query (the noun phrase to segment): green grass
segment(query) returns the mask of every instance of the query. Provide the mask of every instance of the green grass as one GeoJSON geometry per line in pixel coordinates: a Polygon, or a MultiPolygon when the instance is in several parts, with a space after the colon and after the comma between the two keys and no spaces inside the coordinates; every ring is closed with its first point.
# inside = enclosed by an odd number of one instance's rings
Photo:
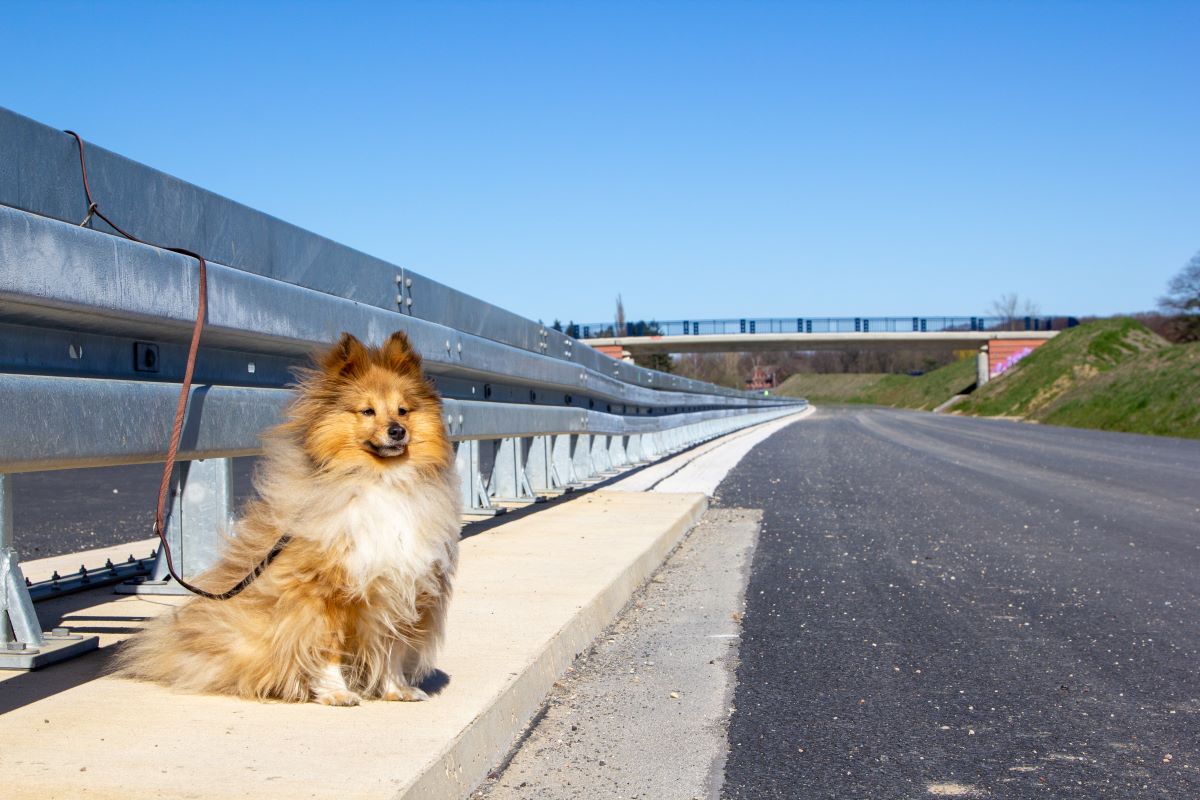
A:
{"type": "Polygon", "coordinates": [[[853,402],[856,396],[888,376],[884,374],[864,373],[849,373],[827,374],[799,373],[788,377],[774,392],[785,396],[804,397],[815,403],[836,403],[853,402]]]}
{"type": "Polygon", "coordinates": [[[1200,438],[1200,342],[1165,347],[1127,360],[1119,366],[1080,385],[1037,413],[1034,419],[1051,424],[1148,434],[1200,438]]]}
{"type": "Polygon", "coordinates": [[[1200,438],[1200,343],[1171,345],[1134,320],[1125,317],[1091,322],[1064,332],[1023,359],[1006,374],[994,380],[954,408],[959,413],[994,416],[1013,416],[1050,424],[1157,435],[1200,438]]]}
{"type": "MultiPolygon", "coordinates": [[[[1115,318],[1087,323],[1063,332],[953,407],[953,413],[1015,417],[1056,425],[1200,439],[1200,343],[1171,345],[1133,319],[1115,318]]],[[[794,375],[782,384],[778,393],[809,397],[815,402],[866,403],[929,410],[969,388],[976,380],[976,359],[968,358],[918,377],[898,375],[794,375]]]]}
{"type": "Polygon", "coordinates": [[[957,394],[963,393],[976,382],[976,360],[971,356],[919,376],[889,375],[859,393],[852,402],[867,403],[917,409],[931,410],[957,394]]]}
{"type": "Polygon", "coordinates": [[[1096,321],[1064,331],[1023,359],[1003,375],[985,385],[955,407],[955,411],[965,414],[1035,418],[1082,385],[1110,371],[1168,346],[1166,342],[1133,319],[1115,318],[1096,321]]]}
{"type": "Polygon", "coordinates": [[[868,403],[922,409],[932,409],[951,397],[964,391],[975,382],[975,359],[967,358],[920,376],[885,374],[797,374],[789,377],[776,391],[782,395],[805,397],[815,403],[868,403]]]}

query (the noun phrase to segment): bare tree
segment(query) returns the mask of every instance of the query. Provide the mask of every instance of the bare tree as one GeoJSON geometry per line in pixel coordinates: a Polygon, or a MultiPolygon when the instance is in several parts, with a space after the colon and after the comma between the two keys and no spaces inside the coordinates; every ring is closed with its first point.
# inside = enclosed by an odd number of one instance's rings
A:
{"type": "Polygon", "coordinates": [[[989,307],[988,312],[991,316],[999,317],[1006,322],[1011,322],[1016,316],[1019,305],[1019,299],[1017,293],[1006,293],[994,300],[989,307]]]}
{"type": "Polygon", "coordinates": [[[1168,293],[1158,300],[1160,308],[1173,315],[1176,334],[1173,338],[1177,341],[1200,341],[1200,252],[1196,252],[1182,270],[1168,282],[1167,289],[1168,293]]]}
{"type": "Polygon", "coordinates": [[[1003,327],[1014,331],[1018,327],[1017,321],[1025,317],[1035,317],[1041,314],[1040,306],[1029,299],[1021,301],[1016,292],[1003,294],[992,302],[989,308],[989,315],[1001,318],[1003,322],[1003,327]]]}

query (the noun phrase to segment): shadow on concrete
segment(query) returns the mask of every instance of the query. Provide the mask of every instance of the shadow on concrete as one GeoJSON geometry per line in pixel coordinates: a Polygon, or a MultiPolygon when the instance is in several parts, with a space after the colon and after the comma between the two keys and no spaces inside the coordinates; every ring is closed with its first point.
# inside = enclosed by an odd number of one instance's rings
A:
{"type": "Polygon", "coordinates": [[[417,686],[431,696],[441,693],[449,684],[451,680],[450,676],[440,669],[436,669],[417,686]]]}
{"type": "Polygon", "coordinates": [[[112,669],[112,659],[115,654],[115,647],[108,647],[31,672],[22,672],[0,683],[0,715],[4,714],[72,689],[107,675],[112,669]]]}

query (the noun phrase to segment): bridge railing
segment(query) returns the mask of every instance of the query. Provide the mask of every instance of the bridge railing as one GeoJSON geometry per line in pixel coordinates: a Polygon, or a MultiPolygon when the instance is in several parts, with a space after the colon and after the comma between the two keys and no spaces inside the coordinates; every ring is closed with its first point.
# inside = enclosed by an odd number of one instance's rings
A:
{"type": "MultiPolygon", "coordinates": [[[[234,514],[231,458],[259,453],[261,430],[277,422],[290,399],[291,370],[346,330],[375,345],[399,328],[406,331],[443,396],[446,426],[454,443],[464,509],[481,517],[570,490],[732,430],[795,412],[804,402],[719,387],[610,359],[564,335],[395,265],[387,264],[98,148],[88,148],[91,190],[107,215],[145,239],[200,252],[209,258],[206,319],[175,477],[167,531],[184,575],[192,577],[210,565],[234,514]]],[[[0,630],[0,666],[30,667],[95,644],[95,638],[43,636],[31,599],[127,575],[119,566],[27,587],[17,556],[19,531],[13,531],[11,473],[164,461],[199,290],[194,259],[114,236],[87,213],[73,138],[0,109],[0,409],[0,630]]],[[[173,592],[160,556],[134,591],[173,592]]],[[[130,540],[147,537],[152,510],[148,508],[146,529],[128,532],[130,540]]]]}
{"type": "Polygon", "coordinates": [[[568,334],[581,339],[617,337],[756,334],[812,334],[843,333],[999,331],[1040,331],[1061,330],[1079,323],[1073,316],[1039,316],[1009,318],[990,316],[831,317],[749,318],[674,320],[628,323],[618,332],[615,323],[573,323],[565,330],[568,334]]]}

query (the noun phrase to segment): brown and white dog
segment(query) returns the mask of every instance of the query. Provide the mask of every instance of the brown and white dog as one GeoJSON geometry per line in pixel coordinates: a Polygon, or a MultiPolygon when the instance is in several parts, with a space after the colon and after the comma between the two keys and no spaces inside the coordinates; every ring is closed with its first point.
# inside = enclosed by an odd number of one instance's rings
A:
{"type": "Polygon", "coordinates": [[[246,590],[225,602],[195,596],[172,613],[157,619],[122,648],[118,667],[124,675],[164,683],[184,690],[329,705],[357,705],[363,697],[410,701],[428,698],[417,685],[434,670],[434,655],[441,642],[458,554],[460,507],[452,444],[447,440],[439,395],[421,373],[421,359],[399,331],[381,348],[368,348],[348,333],[300,377],[299,392],[283,423],[264,436],[264,454],[254,481],[257,494],[233,529],[221,561],[195,581],[208,591],[226,591],[253,570],[283,534],[292,540],[246,590]]]}

